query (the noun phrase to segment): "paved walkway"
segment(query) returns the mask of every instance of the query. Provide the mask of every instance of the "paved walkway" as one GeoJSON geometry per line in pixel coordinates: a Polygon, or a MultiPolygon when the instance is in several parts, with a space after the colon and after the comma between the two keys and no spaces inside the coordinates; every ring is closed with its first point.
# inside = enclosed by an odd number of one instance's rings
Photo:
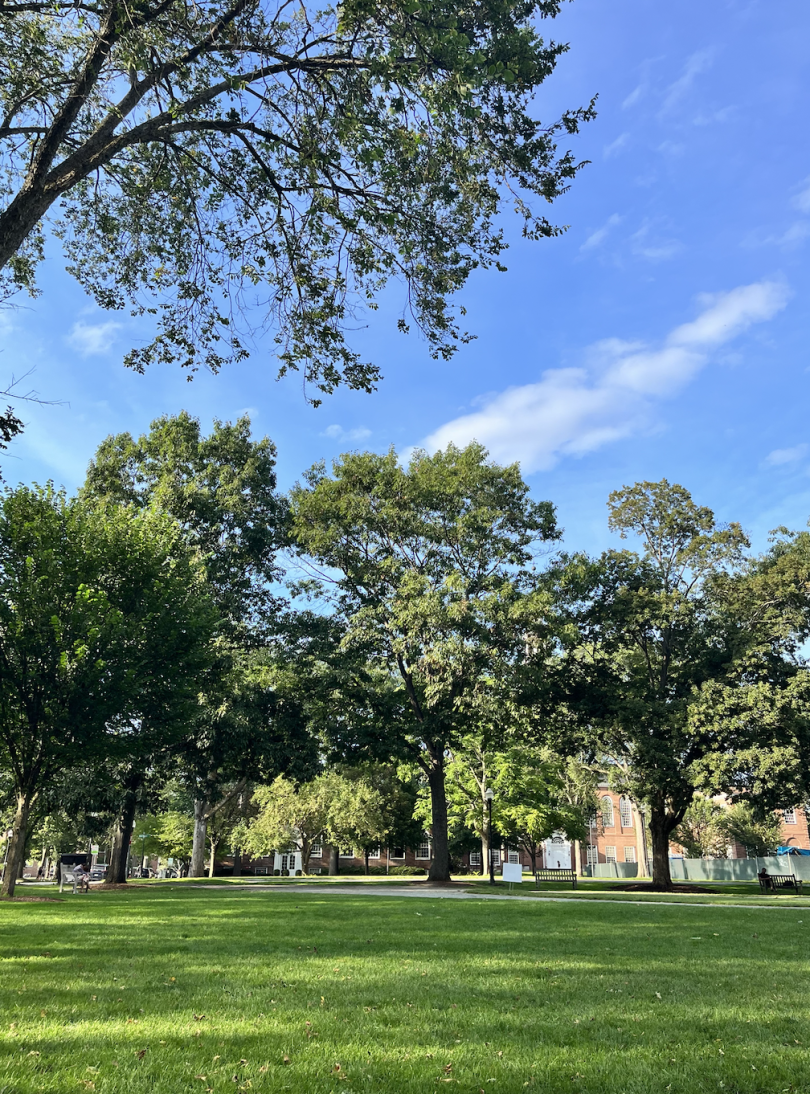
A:
{"type": "Polygon", "coordinates": [[[810,906],[793,906],[782,904],[737,904],[694,901],[644,900],[616,900],[582,897],[523,896],[497,893],[483,894],[462,890],[434,888],[387,888],[365,885],[350,886],[328,885],[261,885],[251,884],[242,886],[204,885],[194,887],[215,891],[233,893],[289,893],[312,896],[337,895],[401,897],[428,899],[472,900],[484,902],[496,900],[535,903],[606,903],[647,907],[663,907],[734,908],[748,910],[791,910],[810,913],[810,906]]]}

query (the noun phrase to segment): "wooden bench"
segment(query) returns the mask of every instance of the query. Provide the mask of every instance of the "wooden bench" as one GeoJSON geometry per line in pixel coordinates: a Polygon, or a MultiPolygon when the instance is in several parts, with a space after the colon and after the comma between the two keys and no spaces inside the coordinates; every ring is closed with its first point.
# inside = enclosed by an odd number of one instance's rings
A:
{"type": "Polygon", "coordinates": [[[797,895],[801,894],[803,881],[790,874],[769,874],[765,876],[758,875],[760,884],[761,891],[766,892],[770,891],[775,892],[781,889],[793,888],[797,895]]]}
{"type": "Polygon", "coordinates": [[[541,881],[550,881],[571,882],[574,889],[577,889],[577,876],[573,869],[551,868],[541,868],[535,871],[535,876],[536,888],[539,888],[541,881]]]}

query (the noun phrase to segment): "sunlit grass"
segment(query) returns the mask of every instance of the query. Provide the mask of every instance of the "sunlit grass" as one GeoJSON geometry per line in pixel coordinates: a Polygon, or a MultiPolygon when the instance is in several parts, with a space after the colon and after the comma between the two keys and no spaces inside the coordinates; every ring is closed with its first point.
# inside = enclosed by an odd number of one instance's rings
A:
{"type": "Polygon", "coordinates": [[[694,1092],[745,1093],[808,1090],[807,944],[802,910],[643,907],[591,901],[550,903],[463,901],[389,896],[245,891],[162,885],[64,899],[61,903],[0,905],[0,1094],[77,1091],[171,1094],[180,1091],[420,1092],[451,1086],[462,1091],[694,1092]]]}

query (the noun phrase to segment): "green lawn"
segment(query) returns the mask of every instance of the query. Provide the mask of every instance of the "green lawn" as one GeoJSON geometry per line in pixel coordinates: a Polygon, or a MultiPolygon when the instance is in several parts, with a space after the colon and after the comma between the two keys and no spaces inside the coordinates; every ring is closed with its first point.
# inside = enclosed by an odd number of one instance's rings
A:
{"type": "Polygon", "coordinates": [[[644,906],[588,900],[574,902],[460,901],[396,896],[270,893],[164,885],[66,898],[60,903],[0,903],[0,1094],[27,1094],[32,1091],[173,1094],[185,1091],[401,1092],[412,1094],[452,1087],[465,1092],[704,1092],[751,1094],[810,1090],[807,920],[803,909],[785,904],[779,910],[644,906]]]}

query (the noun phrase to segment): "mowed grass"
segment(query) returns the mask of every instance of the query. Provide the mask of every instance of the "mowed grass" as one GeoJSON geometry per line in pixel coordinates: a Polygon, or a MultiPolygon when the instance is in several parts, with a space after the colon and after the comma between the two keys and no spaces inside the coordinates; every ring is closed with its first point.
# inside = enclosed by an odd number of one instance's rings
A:
{"type": "Polygon", "coordinates": [[[61,903],[0,903],[0,1094],[80,1091],[168,1094],[187,1091],[395,1092],[458,1091],[629,1092],[778,1092],[810,1090],[808,940],[810,917],[800,909],[736,909],[587,902],[464,901],[388,896],[156,886],[67,898],[61,903]]]}

